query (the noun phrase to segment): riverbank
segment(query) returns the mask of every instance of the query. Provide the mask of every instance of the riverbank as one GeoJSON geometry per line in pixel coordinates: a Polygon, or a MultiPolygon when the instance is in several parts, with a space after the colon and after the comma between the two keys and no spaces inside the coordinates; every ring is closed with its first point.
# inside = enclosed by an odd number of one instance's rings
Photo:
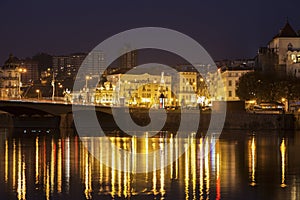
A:
{"type": "MultiPolygon", "coordinates": [[[[268,114],[258,113],[236,112],[227,112],[224,125],[224,129],[229,130],[300,130],[300,114],[268,114]]],[[[1,111],[0,116],[0,127],[37,127],[60,128],[74,128],[73,114],[71,113],[62,115],[59,117],[44,117],[16,118],[9,114],[1,111]]],[[[177,131],[181,121],[181,117],[180,112],[167,112],[167,119],[165,124],[163,130],[177,131]]],[[[110,131],[118,129],[118,127],[115,122],[112,115],[101,113],[97,113],[98,119],[101,126],[104,130],[110,131]]],[[[151,122],[148,112],[141,112],[135,111],[130,113],[134,122],[141,126],[145,126],[151,122]]],[[[199,128],[201,130],[207,130],[210,124],[211,118],[211,112],[204,112],[200,114],[199,128]]],[[[191,111],[187,111],[190,119],[196,117],[200,113],[195,110],[191,111]]],[[[159,113],[152,116],[163,121],[163,117],[159,113]]],[[[219,126],[220,124],[216,123],[212,123],[213,126],[219,126]]],[[[187,120],[181,123],[189,123],[189,121],[187,120]]],[[[125,121],[132,119],[124,119],[125,121]]],[[[154,125],[152,129],[156,129],[154,125]]]]}
{"type": "MultiPolygon", "coordinates": [[[[228,112],[227,111],[223,129],[228,130],[300,130],[300,115],[288,114],[272,114],[240,112],[228,112]]],[[[189,119],[197,118],[200,111],[193,110],[184,112],[188,112],[188,119],[185,119],[185,121],[181,122],[181,113],[177,111],[173,112],[168,112],[166,121],[164,126],[162,130],[168,131],[177,131],[181,123],[190,123],[189,119]]],[[[152,122],[149,117],[149,113],[144,111],[143,112],[135,111],[130,113],[132,119],[124,119],[125,123],[132,120],[137,124],[141,126],[145,126],[152,122]]],[[[198,125],[200,130],[205,131],[210,127],[212,131],[216,126],[217,128],[221,125],[216,122],[211,122],[211,112],[201,112],[200,115],[200,120],[198,125]]],[[[102,129],[107,130],[114,130],[118,127],[115,122],[112,115],[105,114],[101,113],[100,115],[98,112],[98,119],[102,129]]],[[[70,127],[74,128],[73,115],[71,114],[67,114],[61,117],[60,127],[70,127]]],[[[160,120],[164,120],[164,117],[160,113],[154,114],[152,112],[152,117],[160,120]]],[[[155,126],[149,126],[150,131],[155,130],[155,126]]],[[[223,115],[217,113],[214,115],[223,115]]],[[[133,129],[128,131],[134,131],[133,129]]]]}

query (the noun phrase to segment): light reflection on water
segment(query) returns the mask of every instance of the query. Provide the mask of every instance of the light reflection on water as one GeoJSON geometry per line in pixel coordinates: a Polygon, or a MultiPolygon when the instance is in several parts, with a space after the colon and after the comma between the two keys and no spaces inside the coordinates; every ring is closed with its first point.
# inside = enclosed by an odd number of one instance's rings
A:
{"type": "Polygon", "coordinates": [[[300,149],[299,132],[283,135],[276,133],[245,133],[240,131],[223,134],[221,138],[214,144],[215,138],[199,138],[179,139],[172,136],[168,138],[131,138],[111,137],[109,142],[100,137],[87,137],[81,139],[77,136],[40,135],[22,136],[10,136],[3,133],[0,136],[0,186],[5,189],[0,191],[1,198],[12,199],[51,199],[55,198],[74,199],[114,198],[159,199],[224,199],[228,198],[259,199],[295,199],[299,198],[300,178],[300,158],[297,153],[300,149]],[[165,166],[166,157],[178,156],[178,150],[181,147],[187,148],[187,152],[171,164],[158,170],[151,171],[149,166],[165,166]],[[138,160],[133,156],[126,155],[122,157],[119,151],[110,148],[111,143],[122,149],[145,153],[143,160],[138,160]],[[108,159],[113,169],[104,165],[91,155],[97,153],[101,155],[99,159],[108,159]],[[147,173],[137,173],[138,162],[145,162],[144,168],[147,173]],[[160,156],[148,157],[147,153],[157,149],[161,151],[160,156]],[[85,148],[84,143],[89,143],[91,147],[90,152],[85,148]],[[162,151],[166,147],[168,151],[162,151]]]}

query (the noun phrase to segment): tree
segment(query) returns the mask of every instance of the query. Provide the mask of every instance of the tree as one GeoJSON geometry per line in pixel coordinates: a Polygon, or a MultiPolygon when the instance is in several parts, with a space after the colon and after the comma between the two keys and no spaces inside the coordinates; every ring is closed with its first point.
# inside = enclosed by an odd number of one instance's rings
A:
{"type": "Polygon", "coordinates": [[[262,80],[260,78],[260,74],[259,74],[255,72],[251,72],[244,75],[239,79],[239,83],[236,90],[236,93],[239,98],[243,100],[257,99],[263,95],[261,91],[261,90],[263,86],[262,80]]]}
{"type": "Polygon", "coordinates": [[[265,101],[281,101],[282,98],[288,99],[288,100],[300,98],[300,83],[299,79],[291,79],[288,77],[282,77],[270,76],[257,72],[252,72],[244,75],[240,78],[238,88],[237,86],[236,93],[239,98],[243,100],[257,100],[258,102],[265,101]]]}

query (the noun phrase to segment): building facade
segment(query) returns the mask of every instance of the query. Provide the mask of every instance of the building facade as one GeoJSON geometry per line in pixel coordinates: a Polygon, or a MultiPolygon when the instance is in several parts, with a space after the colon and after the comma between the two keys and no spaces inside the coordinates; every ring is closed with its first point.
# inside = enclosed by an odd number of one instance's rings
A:
{"type": "Polygon", "coordinates": [[[186,107],[187,106],[196,106],[197,102],[197,79],[197,72],[187,71],[180,71],[182,72],[178,72],[178,79],[174,84],[174,85],[173,89],[176,95],[177,103],[178,106],[186,107]]]}
{"type": "Polygon", "coordinates": [[[24,69],[26,69],[25,70],[23,74],[22,72],[21,79],[22,86],[31,85],[36,81],[40,79],[38,66],[38,62],[30,60],[26,59],[28,60],[20,60],[19,64],[19,68],[24,69]]]}
{"type": "Polygon", "coordinates": [[[300,78],[300,49],[290,48],[287,53],[287,57],[286,70],[288,76],[300,78]]]}
{"type": "Polygon", "coordinates": [[[119,67],[122,69],[131,69],[137,66],[137,50],[132,49],[130,46],[131,45],[125,45],[125,46],[121,51],[121,57],[119,59],[119,67]]]}
{"type": "Polygon", "coordinates": [[[300,77],[300,68],[299,61],[296,57],[300,55],[300,35],[292,27],[287,20],[285,25],[278,34],[274,36],[270,42],[268,43],[267,47],[261,47],[256,58],[257,68],[267,73],[275,73],[281,76],[287,75],[290,76],[300,77]]]}
{"type": "Polygon", "coordinates": [[[74,54],[66,56],[53,56],[52,62],[53,64],[53,71],[58,80],[59,79],[63,80],[67,78],[75,78],[78,71],[78,70],[83,62],[87,55],[88,54],[81,53],[77,53],[79,54],[74,54]]]}
{"type": "Polygon", "coordinates": [[[177,104],[178,106],[189,107],[194,107],[199,104],[203,106],[209,104],[210,100],[210,95],[208,90],[207,77],[208,72],[211,70],[212,66],[211,65],[197,64],[192,65],[179,65],[174,68],[178,71],[178,75],[173,82],[173,90],[176,94],[177,104]],[[201,70],[201,74],[195,67],[201,70]]]}
{"type": "Polygon", "coordinates": [[[8,60],[3,64],[5,65],[1,68],[0,77],[0,83],[1,85],[0,90],[0,94],[1,98],[17,98],[21,97],[21,78],[22,70],[21,72],[20,62],[17,58],[12,55],[10,55],[8,60]]]}
{"type": "Polygon", "coordinates": [[[151,106],[157,107],[159,104],[159,99],[162,94],[164,97],[165,105],[172,105],[174,100],[171,95],[172,94],[171,89],[171,85],[172,81],[171,76],[165,76],[162,72],[162,75],[153,75],[147,73],[143,74],[121,74],[107,75],[107,81],[113,86],[111,87],[114,91],[112,100],[112,104],[119,105],[124,105],[142,107],[153,107],[151,106]]]}
{"type": "Polygon", "coordinates": [[[215,101],[236,101],[240,100],[238,96],[236,94],[236,90],[239,83],[239,79],[245,74],[254,71],[253,68],[247,67],[229,67],[221,69],[220,67],[217,72],[209,74],[209,88],[211,95],[212,99],[210,100],[215,101]]]}
{"type": "Polygon", "coordinates": [[[104,52],[96,50],[94,50],[88,54],[87,58],[88,59],[84,61],[84,64],[87,64],[88,66],[85,71],[87,72],[84,72],[88,75],[100,76],[101,75],[105,72],[106,68],[105,66],[106,62],[105,56],[104,52]]]}

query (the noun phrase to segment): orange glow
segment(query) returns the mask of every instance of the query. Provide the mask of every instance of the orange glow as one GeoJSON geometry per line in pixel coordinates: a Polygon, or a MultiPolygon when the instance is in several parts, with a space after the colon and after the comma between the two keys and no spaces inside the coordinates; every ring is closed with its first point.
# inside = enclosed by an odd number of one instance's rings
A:
{"type": "Polygon", "coordinates": [[[35,155],[36,153],[35,157],[36,155],[35,163],[36,161],[35,166],[35,177],[36,175],[35,180],[36,178],[35,183],[38,184],[39,182],[39,139],[40,138],[36,137],[36,150],[35,155]]]}
{"type": "Polygon", "coordinates": [[[286,155],[286,150],[285,139],[282,139],[281,146],[280,144],[281,160],[281,185],[279,185],[283,188],[287,186],[285,183],[285,177],[286,163],[286,159],[285,161],[286,155]]]}
{"type": "Polygon", "coordinates": [[[218,152],[217,157],[217,170],[216,174],[217,174],[216,180],[217,178],[216,183],[216,194],[217,192],[216,200],[220,200],[221,198],[221,187],[220,172],[220,155],[218,152]]]}
{"type": "Polygon", "coordinates": [[[8,178],[8,141],[6,138],[5,145],[5,181],[7,184],[8,178]]]}
{"type": "Polygon", "coordinates": [[[254,135],[251,140],[252,141],[249,141],[248,149],[249,155],[248,157],[249,161],[249,172],[251,176],[251,180],[250,184],[251,186],[255,186],[256,184],[255,176],[256,166],[256,143],[254,135]]]}

